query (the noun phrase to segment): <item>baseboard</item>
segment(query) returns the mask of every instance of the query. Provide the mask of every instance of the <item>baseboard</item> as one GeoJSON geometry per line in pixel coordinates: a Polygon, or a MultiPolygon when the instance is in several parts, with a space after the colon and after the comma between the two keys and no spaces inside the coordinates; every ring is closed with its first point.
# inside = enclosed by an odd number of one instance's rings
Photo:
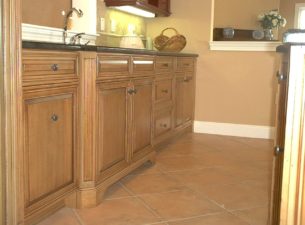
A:
{"type": "Polygon", "coordinates": [[[203,133],[220,135],[231,136],[244,137],[255,138],[270,139],[274,139],[275,135],[275,127],[263,126],[248,125],[242,124],[220,123],[213,122],[195,121],[194,124],[194,132],[197,133],[203,133]]]}

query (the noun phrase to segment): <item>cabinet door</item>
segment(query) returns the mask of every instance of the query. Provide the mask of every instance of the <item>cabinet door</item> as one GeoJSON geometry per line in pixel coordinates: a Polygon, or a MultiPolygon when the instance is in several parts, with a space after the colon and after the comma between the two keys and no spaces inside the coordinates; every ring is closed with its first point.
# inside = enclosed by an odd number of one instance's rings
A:
{"type": "Polygon", "coordinates": [[[134,82],[134,88],[135,92],[133,96],[133,118],[132,122],[133,126],[133,130],[132,134],[133,138],[132,147],[132,151],[133,157],[141,156],[145,154],[150,151],[151,147],[152,135],[152,105],[153,101],[152,90],[152,79],[146,79],[144,80],[139,80],[134,82]]]}
{"type": "Polygon", "coordinates": [[[24,131],[25,155],[24,159],[25,195],[25,207],[27,208],[43,199],[53,199],[75,187],[75,168],[76,142],[75,144],[76,126],[77,95],[76,89],[67,88],[54,91],[50,90],[24,94],[24,131]]]}
{"type": "Polygon", "coordinates": [[[97,113],[98,117],[97,128],[98,133],[97,138],[97,146],[98,172],[100,179],[104,179],[112,175],[116,171],[125,167],[128,162],[128,156],[127,152],[128,148],[127,135],[128,124],[129,98],[131,98],[127,94],[128,82],[117,82],[113,83],[107,83],[98,85],[97,102],[97,113]]]}
{"type": "Polygon", "coordinates": [[[193,77],[191,76],[187,76],[179,77],[180,76],[176,77],[176,88],[175,92],[176,96],[175,101],[175,127],[181,126],[182,125],[187,122],[192,120],[193,118],[194,102],[194,92],[193,77]]]}

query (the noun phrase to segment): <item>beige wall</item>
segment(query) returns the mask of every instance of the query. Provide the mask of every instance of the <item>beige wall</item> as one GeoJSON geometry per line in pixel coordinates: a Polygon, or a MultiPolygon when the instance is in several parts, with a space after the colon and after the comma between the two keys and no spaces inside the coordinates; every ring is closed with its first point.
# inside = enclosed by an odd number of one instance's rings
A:
{"type": "Polygon", "coordinates": [[[275,53],[265,52],[229,52],[209,51],[208,45],[210,38],[213,14],[213,5],[212,0],[193,0],[191,5],[184,0],[174,0],[172,3],[172,16],[168,18],[158,18],[154,20],[147,20],[147,28],[148,36],[154,37],[159,35],[160,31],[166,27],[171,26],[176,28],[188,38],[188,44],[185,51],[197,53],[201,56],[198,59],[197,79],[195,120],[203,121],[270,126],[274,124],[275,106],[275,86],[276,82],[274,76],[276,70],[277,64],[275,53]]]}
{"type": "Polygon", "coordinates": [[[295,8],[296,3],[305,3],[305,0],[280,0],[280,11],[283,16],[287,19],[287,25],[284,29],[284,30],[292,28],[294,28],[294,24],[295,8]]]}
{"type": "Polygon", "coordinates": [[[72,5],[72,1],[70,0],[22,0],[22,22],[32,24],[52,27],[63,28],[64,26],[64,17],[61,13],[63,10],[67,12],[71,9],[72,5]]]}
{"type": "MultiPolygon", "coordinates": [[[[230,27],[242,29],[258,29],[261,27],[257,21],[257,16],[262,13],[269,11],[273,9],[279,9],[279,0],[215,0],[215,12],[214,27],[220,27],[218,28],[226,27],[230,27]]],[[[292,0],[285,0],[290,1],[292,0]]]]}

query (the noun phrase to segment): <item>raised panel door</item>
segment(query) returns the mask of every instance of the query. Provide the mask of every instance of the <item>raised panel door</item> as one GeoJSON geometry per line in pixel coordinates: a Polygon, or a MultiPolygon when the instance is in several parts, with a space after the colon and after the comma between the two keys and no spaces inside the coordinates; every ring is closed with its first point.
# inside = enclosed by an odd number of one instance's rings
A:
{"type": "Polygon", "coordinates": [[[132,122],[133,126],[133,130],[132,134],[133,138],[132,147],[132,153],[134,158],[138,154],[145,154],[145,152],[150,151],[152,139],[152,113],[153,95],[152,97],[153,92],[152,79],[144,79],[146,80],[135,81],[134,85],[133,104],[133,118],[132,122]]]}
{"type": "Polygon", "coordinates": [[[104,179],[111,175],[115,171],[127,165],[128,161],[128,131],[128,122],[129,100],[129,95],[127,94],[128,82],[116,82],[114,83],[102,84],[98,86],[97,103],[98,103],[97,112],[98,117],[97,128],[98,132],[97,139],[97,147],[98,169],[99,174],[103,180],[104,179]]]}
{"type": "Polygon", "coordinates": [[[24,123],[25,161],[24,165],[25,187],[25,206],[28,207],[44,198],[53,196],[54,198],[66,190],[75,187],[75,166],[76,144],[75,140],[76,130],[76,120],[77,100],[76,89],[62,89],[53,91],[51,90],[34,93],[24,93],[24,123]]]}

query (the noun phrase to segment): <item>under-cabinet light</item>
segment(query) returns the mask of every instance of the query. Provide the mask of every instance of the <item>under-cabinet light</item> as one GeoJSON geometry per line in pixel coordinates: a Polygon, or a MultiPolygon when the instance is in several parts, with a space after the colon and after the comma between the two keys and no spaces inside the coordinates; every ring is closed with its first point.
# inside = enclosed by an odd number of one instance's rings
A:
{"type": "Polygon", "coordinates": [[[113,8],[115,8],[115,9],[126,12],[132,14],[148,18],[154,18],[155,16],[155,14],[148,11],[137,8],[133,6],[118,6],[113,8]]]}

